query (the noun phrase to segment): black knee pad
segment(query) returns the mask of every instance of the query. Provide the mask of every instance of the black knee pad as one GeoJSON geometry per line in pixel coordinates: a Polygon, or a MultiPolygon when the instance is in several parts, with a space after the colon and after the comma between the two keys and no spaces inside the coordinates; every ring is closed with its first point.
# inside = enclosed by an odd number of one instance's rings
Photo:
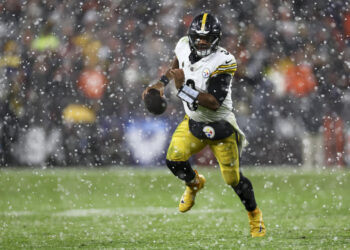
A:
{"type": "Polygon", "coordinates": [[[192,168],[189,162],[190,161],[174,161],[166,160],[167,167],[169,168],[172,173],[180,179],[186,182],[189,182],[194,179],[196,174],[192,168]]]}

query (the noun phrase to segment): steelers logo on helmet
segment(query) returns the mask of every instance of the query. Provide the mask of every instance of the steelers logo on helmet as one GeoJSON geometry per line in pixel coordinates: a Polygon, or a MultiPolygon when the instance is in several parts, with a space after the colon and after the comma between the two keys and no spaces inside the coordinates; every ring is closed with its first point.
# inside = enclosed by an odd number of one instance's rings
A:
{"type": "Polygon", "coordinates": [[[215,131],[213,127],[209,126],[204,126],[203,131],[207,138],[211,139],[214,138],[215,134],[215,131]]]}
{"type": "Polygon", "coordinates": [[[196,16],[193,20],[188,31],[188,35],[190,43],[191,50],[195,52],[197,56],[202,57],[208,56],[215,51],[218,47],[219,42],[222,34],[221,29],[221,24],[218,19],[214,16],[208,13],[203,13],[196,16]]]}

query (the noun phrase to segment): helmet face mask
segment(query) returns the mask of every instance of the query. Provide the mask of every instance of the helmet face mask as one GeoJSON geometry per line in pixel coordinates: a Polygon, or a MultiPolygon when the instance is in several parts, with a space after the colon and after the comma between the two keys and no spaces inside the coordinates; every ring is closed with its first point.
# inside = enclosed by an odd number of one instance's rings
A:
{"type": "Polygon", "coordinates": [[[217,18],[212,15],[207,13],[203,13],[195,17],[192,22],[189,29],[188,35],[190,43],[191,50],[196,53],[196,55],[202,58],[209,55],[214,52],[217,48],[221,37],[221,25],[217,18]]]}
{"type": "Polygon", "coordinates": [[[194,35],[190,37],[193,43],[193,48],[195,51],[197,55],[197,56],[202,57],[208,56],[210,54],[216,49],[218,41],[218,37],[209,35],[205,36],[194,35]]]}

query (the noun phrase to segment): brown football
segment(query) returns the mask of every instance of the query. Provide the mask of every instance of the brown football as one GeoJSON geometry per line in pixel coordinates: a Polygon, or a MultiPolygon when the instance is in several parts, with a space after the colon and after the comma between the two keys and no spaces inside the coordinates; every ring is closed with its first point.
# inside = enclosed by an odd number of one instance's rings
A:
{"type": "Polygon", "coordinates": [[[150,89],[146,95],[145,94],[144,101],[145,105],[148,111],[153,114],[158,115],[163,114],[167,107],[167,103],[165,99],[165,98],[160,96],[160,92],[158,90],[154,89],[150,89]]]}

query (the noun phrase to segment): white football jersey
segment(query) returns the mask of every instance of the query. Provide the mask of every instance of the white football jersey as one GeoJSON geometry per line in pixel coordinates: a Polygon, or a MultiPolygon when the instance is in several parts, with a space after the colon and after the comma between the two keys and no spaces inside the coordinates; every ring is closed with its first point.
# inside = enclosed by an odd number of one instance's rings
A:
{"type": "MultiPolygon", "coordinates": [[[[190,80],[194,81],[196,90],[200,92],[207,93],[209,77],[222,73],[234,74],[237,68],[235,57],[221,46],[216,51],[192,64],[189,59],[189,56],[191,52],[190,47],[189,40],[187,36],[180,39],[175,48],[175,53],[179,63],[179,68],[183,69],[185,77],[185,83],[190,80]]],[[[246,142],[244,134],[238,127],[235,116],[231,109],[233,109],[231,95],[231,83],[227,90],[227,95],[219,109],[215,111],[211,110],[199,105],[195,111],[189,109],[187,103],[183,101],[185,111],[188,116],[195,121],[200,122],[212,122],[220,120],[226,120],[231,123],[234,127],[241,135],[241,146],[245,146],[247,142],[246,142]]]]}

